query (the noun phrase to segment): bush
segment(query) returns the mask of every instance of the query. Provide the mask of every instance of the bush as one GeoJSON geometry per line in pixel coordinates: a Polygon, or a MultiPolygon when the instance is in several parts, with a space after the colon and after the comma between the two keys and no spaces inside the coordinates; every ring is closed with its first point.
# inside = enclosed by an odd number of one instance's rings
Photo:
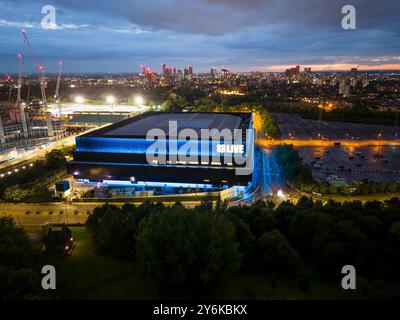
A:
{"type": "Polygon", "coordinates": [[[396,184],[394,183],[387,183],[386,187],[386,191],[392,193],[396,192],[396,184]]]}
{"type": "Polygon", "coordinates": [[[239,270],[241,257],[238,248],[238,244],[235,240],[235,230],[233,224],[222,215],[217,215],[213,213],[199,213],[181,208],[152,215],[148,220],[143,220],[139,228],[136,247],[136,258],[144,274],[156,279],[164,284],[176,286],[187,285],[210,285],[223,278],[229,277],[239,270]]]}
{"type": "Polygon", "coordinates": [[[260,249],[260,253],[264,269],[270,271],[280,272],[283,273],[292,271],[297,266],[299,257],[298,253],[292,247],[286,238],[282,234],[279,230],[273,230],[272,231],[264,233],[259,240],[260,249]]]}

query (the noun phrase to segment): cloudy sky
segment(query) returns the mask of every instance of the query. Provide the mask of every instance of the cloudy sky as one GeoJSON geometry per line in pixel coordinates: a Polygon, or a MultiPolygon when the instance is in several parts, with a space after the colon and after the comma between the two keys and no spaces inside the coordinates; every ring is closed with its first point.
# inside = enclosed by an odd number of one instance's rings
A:
{"type": "Polygon", "coordinates": [[[208,71],[211,66],[220,67],[225,66],[234,71],[278,71],[295,64],[328,70],[345,69],[360,65],[360,69],[400,69],[400,0],[352,0],[348,1],[334,0],[94,0],[0,0],[0,72],[15,72],[17,68],[17,55],[20,51],[26,55],[25,70],[32,70],[32,64],[22,38],[21,27],[26,29],[37,56],[49,72],[56,72],[58,59],[65,61],[65,72],[138,72],[140,64],[145,64],[159,73],[162,63],[182,68],[191,63],[196,71],[208,71]],[[341,8],[347,4],[353,4],[357,10],[357,29],[344,31],[341,26],[341,8]],[[46,5],[53,5],[56,9],[56,28],[50,30],[41,28],[42,8],[46,5]]]}

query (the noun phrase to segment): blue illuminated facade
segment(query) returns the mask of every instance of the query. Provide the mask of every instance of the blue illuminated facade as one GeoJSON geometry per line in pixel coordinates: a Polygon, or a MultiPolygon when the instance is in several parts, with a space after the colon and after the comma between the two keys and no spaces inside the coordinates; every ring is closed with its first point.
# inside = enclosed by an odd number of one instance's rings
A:
{"type": "MultiPolygon", "coordinates": [[[[254,134],[252,117],[251,113],[156,113],[150,112],[120,122],[76,138],[76,149],[74,153],[74,160],[68,163],[67,168],[69,174],[73,175],[78,182],[91,183],[100,183],[104,185],[166,185],[174,185],[208,188],[224,188],[232,186],[248,186],[252,179],[252,170],[246,175],[238,174],[236,169],[249,165],[254,166],[252,155],[254,151],[254,134]],[[242,129],[243,135],[241,141],[229,142],[221,141],[184,140],[172,139],[168,137],[146,140],[147,129],[152,127],[152,117],[159,119],[161,114],[166,119],[178,119],[178,124],[186,117],[216,117],[216,122],[221,123],[225,117],[233,124],[230,130],[242,129]],[[156,160],[152,162],[148,160],[149,150],[152,150],[157,159],[165,159],[165,162],[156,160]],[[137,127],[144,123],[147,125],[141,134],[137,133],[137,127]],[[130,134],[129,128],[135,128],[135,134],[130,134]],[[221,153],[225,148],[234,152],[226,153],[221,153]],[[182,161],[182,157],[190,157],[189,160],[182,161]],[[150,149],[156,142],[157,148],[150,149]],[[165,145],[165,150],[159,147],[165,145]],[[121,132],[125,134],[114,134],[121,132]]],[[[186,123],[200,123],[201,121],[186,121],[186,123]]],[[[158,123],[154,123],[153,128],[157,128],[158,123]]],[[[210,130],[215,128],[210,126],[210,130]]]]}

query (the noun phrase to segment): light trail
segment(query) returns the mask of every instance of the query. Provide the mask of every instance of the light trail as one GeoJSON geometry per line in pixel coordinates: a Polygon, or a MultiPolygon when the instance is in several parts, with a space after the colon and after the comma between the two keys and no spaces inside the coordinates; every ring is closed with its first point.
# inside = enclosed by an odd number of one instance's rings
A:
{"type": "Polygon", "coordinates": [[[356,147],[379,146],[400,146],[400,141],[390,140],[363,140],[359,141],[337,140],[312,140],[314,139],[307,140],[289,139],[273,140],[261,139],[257,139],[257,143],[262,147],[266,148],[270,148],[274,146],[285,144],[292,145],[296,147],[334,147],[336,143],[340,143],[340,146],[351,147],[356,147]]]}

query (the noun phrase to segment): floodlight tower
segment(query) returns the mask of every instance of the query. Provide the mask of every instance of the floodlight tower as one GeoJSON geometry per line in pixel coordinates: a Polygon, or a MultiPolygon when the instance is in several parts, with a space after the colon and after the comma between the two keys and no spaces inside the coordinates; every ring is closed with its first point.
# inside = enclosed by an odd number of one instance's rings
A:
{"type": "Polygon", "coordinates": [[[24,105],[22,102],[21,97],[22,77],[23,54],[19,54],[17,55],[19,62],[19,67],[18,82],[17,105],[20,111],[21,123],[22,121],[23,129],[23,134],[24,138],[28,138],[28,131],[26,117],[24,105]]]}

